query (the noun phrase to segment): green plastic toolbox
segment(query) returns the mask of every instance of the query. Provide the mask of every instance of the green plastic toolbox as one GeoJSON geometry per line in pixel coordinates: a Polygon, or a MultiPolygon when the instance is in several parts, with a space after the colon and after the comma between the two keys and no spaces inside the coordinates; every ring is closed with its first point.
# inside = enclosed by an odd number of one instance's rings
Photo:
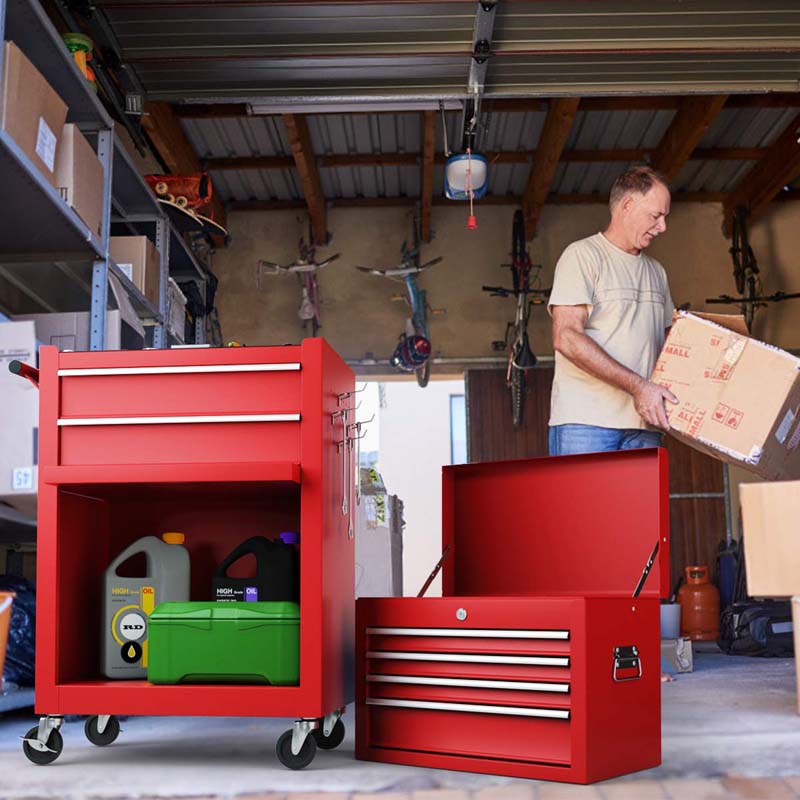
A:
{"type": "Polygon", "coordinates": [[[250,683],[280,685],[297,685],[299,681],[299,604],[291,602],[167,602],[157,606],[148,618],[148,681],[158,684],[195,683],[250,683]]]}

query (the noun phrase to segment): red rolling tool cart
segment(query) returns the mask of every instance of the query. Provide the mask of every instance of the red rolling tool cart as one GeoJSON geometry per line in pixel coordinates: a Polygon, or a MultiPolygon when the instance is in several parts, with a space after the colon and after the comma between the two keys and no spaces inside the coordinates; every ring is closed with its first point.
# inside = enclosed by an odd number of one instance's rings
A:
{"type": "Polygon", "coordinates": [[[443,544],[450,547],[443,574],[443,598],[363,598],[357,601],[356,757],[360,759],[587,784],[661,763],[660,696],[659,597],[669,593],[667,457],[664,450],[644,450],[445,467],[443,479],[443,544]]]}
{"type": "Polygon", "coordinates": [[[305,339],[301,346],[71,353],[44,346],[40,352],[40,416],[36,708],[42,718],[23,743],[27,757],[39,764],[54,760],[64,746],[59,731],[65,714],[91,715],[85,733],[96,744],[108,744],[119,731],[114,715],[203,715],[296,717],[293,728],[280,738],[277,755],[285,765],[296,769],[311,762],[317,747],[334,748],[345,736],[340,714],[351,697],[354,632],[354,548],[351,511],[354,376],[323,339],[305,339]],[[105,680],[100,673],[101,590],[103,572],[116,554],[139,537],[171,530],[184,531],[191,560],[193,600],[210,600],[212,571],[228,552],[249,536],[300,530],[300,678],[297,686],[243,685],[153,685],[143,680],[105,680]]]}

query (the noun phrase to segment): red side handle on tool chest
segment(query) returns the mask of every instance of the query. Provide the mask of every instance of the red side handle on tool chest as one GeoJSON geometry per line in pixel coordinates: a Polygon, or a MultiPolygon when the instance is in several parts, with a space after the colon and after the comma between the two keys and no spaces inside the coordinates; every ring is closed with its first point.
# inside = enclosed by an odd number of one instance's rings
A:
{"type": "Polygon", "coordinates": [[[39,371],[38,369],[18,360],[14,360],[9,363],[9,371],[28,380],[38,389],[39,387],[39,371]]]}

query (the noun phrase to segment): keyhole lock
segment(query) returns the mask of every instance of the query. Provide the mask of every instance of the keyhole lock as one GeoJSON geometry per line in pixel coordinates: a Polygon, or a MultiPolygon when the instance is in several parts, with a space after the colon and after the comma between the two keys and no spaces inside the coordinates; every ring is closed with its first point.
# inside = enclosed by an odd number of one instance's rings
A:
{"type": "Polygon", "coordinates": [[[466,609],[462,608],[458,608],[456,612],[456,618],[460,621],[466,620],[468,615],[466,609]]]}

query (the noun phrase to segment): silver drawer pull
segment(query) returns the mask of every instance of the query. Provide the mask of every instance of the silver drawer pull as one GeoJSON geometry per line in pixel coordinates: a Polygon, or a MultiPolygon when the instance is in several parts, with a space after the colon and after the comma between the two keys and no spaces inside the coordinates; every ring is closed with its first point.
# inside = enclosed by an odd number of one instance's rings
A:
{"type": "Polygon", "coordinates": [[[432,637],[455,637],[520,639],[569,640],[569,630],[511,630],[489,629],[452,629],[418,628],[376,627],[367,627],[367,635],[423,636],[432,637]]]}
{"type": "Polygon", "coordinates": [[[64,418],[58,420],[58,426],[95,426],[128,425],[181,424],[232,423],[267,422],[288,422],[300,421],[301,416],[298,412],[289,414],[261,414],[239,415],[210,415],[150,416],[89,418],[64,418]]]}
{"type": "Polygon", "coordinates": [[[483,663],[512,665],[569,666],[569,657],[555,656],[507,656],[434,653],[403,652],[399,651],[390,652],[385,651],[368,651],[365,657],[379,659],[442,662],[483,663]]]}
{"type": "Polygon", "coordinates": [[[286,371],[299,371],[301,367],[300,363],[272,363],[268,364],[245,364],[178,366],[140,367],[65,369],[58,370],[58,377],[78,377],[128,375],[190,374],[212,373],[261,372],[286,371]]]}
{"type": "Polygon", "coordinates": [[[371,682],[382,683],[474,688],[493,689],[507,689],[523,691],[558,693],[569,693],[569,684],[498,680],[439,678],[412,676],[369,674],[366,679],[371,682]]]}
{"type": "Polygon", "coordinates": [[[569,720],[570,716],[570,710],[560,709],[526,708],[510,706],[496,706],[471,704],[381,699],[367,699],[365,704],[375,706],[383,706],[418,709],[452,711],[497,715],[520,716],[569,720]]]}

